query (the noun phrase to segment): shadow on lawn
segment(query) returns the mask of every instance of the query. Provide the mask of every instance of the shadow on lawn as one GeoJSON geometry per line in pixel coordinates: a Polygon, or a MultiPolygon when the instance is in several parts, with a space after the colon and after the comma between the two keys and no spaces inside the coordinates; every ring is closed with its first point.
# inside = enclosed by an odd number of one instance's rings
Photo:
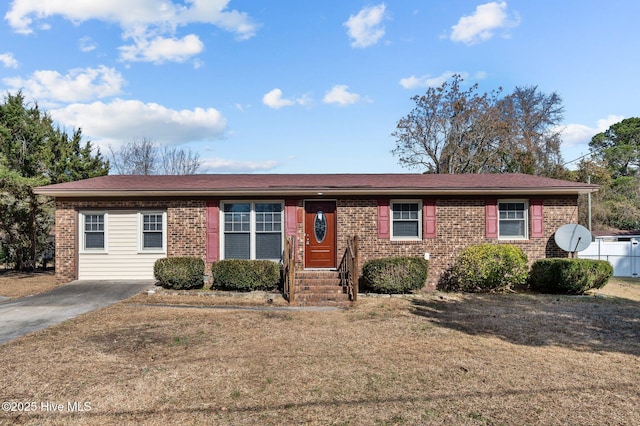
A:
{"type": "Polygon", "coordinates": [[[578,350],[618,352],[640,356],[640,303],[622,299],[601,299],[593,297],[559,296],[514,294],[509,295],[485,294],[457,294],[452,296],[443,295],[440,299],[428,300],[415,299],[412,303],[412,312],[446,328],[457,330],[470,335],[493,336],[514,344],[536,346],[561,346],[578,350]]]}

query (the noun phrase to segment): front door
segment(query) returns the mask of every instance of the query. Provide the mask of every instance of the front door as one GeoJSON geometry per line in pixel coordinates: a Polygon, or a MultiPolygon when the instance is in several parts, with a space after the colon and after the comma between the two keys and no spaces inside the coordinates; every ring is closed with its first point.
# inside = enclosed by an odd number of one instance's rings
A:
{"type": "Polygon", "coordinates": [[[305,204],[305,268],[336,268],[336,203],[333,201],[307,201],[305,204]]]}

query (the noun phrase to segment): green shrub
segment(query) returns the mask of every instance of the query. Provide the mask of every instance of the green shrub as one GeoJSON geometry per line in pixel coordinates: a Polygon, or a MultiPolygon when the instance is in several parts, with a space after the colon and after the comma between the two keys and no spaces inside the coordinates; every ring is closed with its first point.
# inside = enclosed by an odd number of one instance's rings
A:
{"type": "Polygon", "coordinates": [[[406,293],[420,289],[424,286],[428,273],[428,261],[419,257],[392,257],[370,260],[364,263],[363,268],[363,278],[365,286],[371,290],[378,293],[393,294],[406,293]]]}
{"type": "Polygon", "coordinates": [[[212,265],[213,288],[221,290],[246,291],[263,290],[271,290],[277,288],[280,282],[280,267],[278,263],[267,260],[252,260],[230,259],[216,262],[212,265]]]}
{"type": "Polygon", "coordinates": [[[528,273],[527,257],[520,248],[509,244],[489,244],[485,243],[467,247],[460,254],[452,266],[443,276],[438,286],[439,289],[447,291],[480,292],[499,292],[511,290],[516,286],[525,285],[528,273]]]}
{"type": "Polygon", "coordinates": [[[554,258],[550,259],[542,259],[533,263],[529,276],[528,284],[531,289],[542,293],[561,294],[582,294],[591,289],[598,289],[603,287],[613,275],[613,268],[609,262],[603,260],[599,260],[568,258],[554,258]]]}
{"type": "Polygon", "coordinates": [[[203,259],[195,257],[172,257],[159,259],[154,263],[154,277],[163,287],[177,290],[186,289],[193,289],[203,287],[205,266],[203,259]]]}

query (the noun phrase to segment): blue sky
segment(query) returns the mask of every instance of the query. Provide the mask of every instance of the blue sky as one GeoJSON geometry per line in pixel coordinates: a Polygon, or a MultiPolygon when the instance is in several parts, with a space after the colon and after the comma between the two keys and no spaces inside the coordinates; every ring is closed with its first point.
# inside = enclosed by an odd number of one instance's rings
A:
{"type": "Polygon", "coordinates": [[[391,134],[397,122],[413,108],[412,96],[422,94],[454,73],[463,75],[467,84],[478,83],[482,92],[534,85],[547,94],[556,91],[564,101],[565,113],[562,150],[566,162],[587,153],[590,137],[622,119],[640,115],[640,25],[640,2],[635,0],[591,1],[512,0],[508,1],[410,0],[381,2],[288,0],[255,1],[195,0],[15,0],[4,6],[0,28],[0,90],[5,94],[22,90],[29,101],[37,101],[64,129],[82,128],[84,136],[105,153],[135,139],[148,138],[161,145],[179,146],[199,153],[206,172],[309,173],[377,173],[418,171],[402,168],[390,152],[396,143],[391,134]]]}

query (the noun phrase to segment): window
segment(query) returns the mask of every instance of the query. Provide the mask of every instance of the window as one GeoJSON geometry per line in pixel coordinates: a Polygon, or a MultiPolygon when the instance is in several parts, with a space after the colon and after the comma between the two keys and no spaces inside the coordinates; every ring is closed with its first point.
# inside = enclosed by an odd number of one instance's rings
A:
{"type": "Polygon", "coordinates": [[[105,251],[106,248],[105,243],[105,229],[106,215],[103,213],[86,213],[81,216],[83,218],[82,223],[82,234],[83,242],[82,249],[88,251],[105,251]]]}
{"type": "Polygon", "coordinates": [[[165,224],[164,213],[158,212],[150,212],[148,213],[141,213],[141,250],[153,250],[160,251],[164,250],[164,222],[165,224]]]}
{"type": "Polygon", "coordinates": [[[391,201],[391,207],[392,227],[391,238],[398,240],[417,240],[422,238],[421,234],[422,230],[421,220],[422,216],[421,212],[422,208],[421,202],[417,201],[401,201],[395,202],[391,201]]]}
{"type": "Polygon", "coordinates": [[[223,204],[222,210],[224,224],[223,241],[222,239],[224,259],[258,259],[281,260],[283,233],[282,234],[283,204],[279,202],[231,202],[223,204]]]}
{"type": "Polygon", "coordinates": [[[499,233],[499,238],[508,239],[528,239],[528,223],[527,204],[525,201],[513,200],[505,200],[498,203],[499,219],[498,223],[499,233]]]}

